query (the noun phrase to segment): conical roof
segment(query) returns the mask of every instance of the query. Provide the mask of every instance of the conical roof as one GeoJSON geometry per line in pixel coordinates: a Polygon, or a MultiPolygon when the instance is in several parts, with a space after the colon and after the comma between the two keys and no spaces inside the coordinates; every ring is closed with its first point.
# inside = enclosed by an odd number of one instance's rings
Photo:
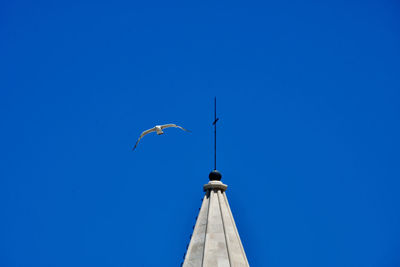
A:
{"type": "Polygon", "coordinates": [[[249,266],[234,220],[225,192],[228,186],[217,180],[212,180],[204,186],[205,195],[184,260],[183,265],[185,267],[241,267],[249,266]]]}

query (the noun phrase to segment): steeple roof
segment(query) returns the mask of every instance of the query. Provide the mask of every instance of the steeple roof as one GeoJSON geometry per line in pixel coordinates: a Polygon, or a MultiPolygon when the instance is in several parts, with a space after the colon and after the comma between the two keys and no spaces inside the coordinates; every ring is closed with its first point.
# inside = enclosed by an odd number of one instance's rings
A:
{"type": "Polygon", "coordinates": [[[210,173],[210,182],[204,186],[205,195],[184,260],[183,267],[242,267],[249,266],[234,220],[225,192],[228,186],[219,181],[221,174],[210,173]]]}

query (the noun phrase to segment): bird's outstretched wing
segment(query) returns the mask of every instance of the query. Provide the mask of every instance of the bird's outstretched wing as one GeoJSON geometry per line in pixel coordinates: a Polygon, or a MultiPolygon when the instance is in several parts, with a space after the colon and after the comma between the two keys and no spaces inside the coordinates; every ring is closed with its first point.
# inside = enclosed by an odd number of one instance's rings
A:
{"type": "Polygon", "coordinates": [[[155,128],[156,127],[149,129],[143,132],[142,133],[138,139],[135,145],[132,150],[132,151],[135,150],[135,149],[137,146],[142,137],[149,133],[156,131],[155,128]]]}
{"type": "Polygon", "coordinates": [[[164,124],[166,125],[161,125],[161,129],[163,129],[171,127],[179,128],[185,131],[190,132],[189,130],[185,129],[182,127],[175,124],[164,124]]]}

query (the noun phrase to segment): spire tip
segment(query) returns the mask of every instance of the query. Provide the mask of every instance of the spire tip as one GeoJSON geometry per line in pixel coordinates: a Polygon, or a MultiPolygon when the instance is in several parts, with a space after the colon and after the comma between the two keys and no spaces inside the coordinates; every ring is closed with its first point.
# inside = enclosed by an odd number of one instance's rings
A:
{"type": "Polygon", "coordinates": [[[222,175],[219,171],[215,170],[214,169],[211,173],[210,171],[209,177],[210,181],[220,181],[222,177],[222,175]]]}

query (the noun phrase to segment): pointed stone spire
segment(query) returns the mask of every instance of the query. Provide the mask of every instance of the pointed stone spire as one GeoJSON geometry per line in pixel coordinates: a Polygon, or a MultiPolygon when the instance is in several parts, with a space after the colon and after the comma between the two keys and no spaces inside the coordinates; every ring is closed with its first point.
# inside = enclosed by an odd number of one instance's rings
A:
{"type": "Polygon", "coordinates": [[[244,267],[249,266],[229,205],[225,192],[227,186],[220,181],[222,176],[218,171],[214,170],[209,174],[210,182],[204,185],[205,196],[199,213],[183,264],[183,267],[244,267]]]}

